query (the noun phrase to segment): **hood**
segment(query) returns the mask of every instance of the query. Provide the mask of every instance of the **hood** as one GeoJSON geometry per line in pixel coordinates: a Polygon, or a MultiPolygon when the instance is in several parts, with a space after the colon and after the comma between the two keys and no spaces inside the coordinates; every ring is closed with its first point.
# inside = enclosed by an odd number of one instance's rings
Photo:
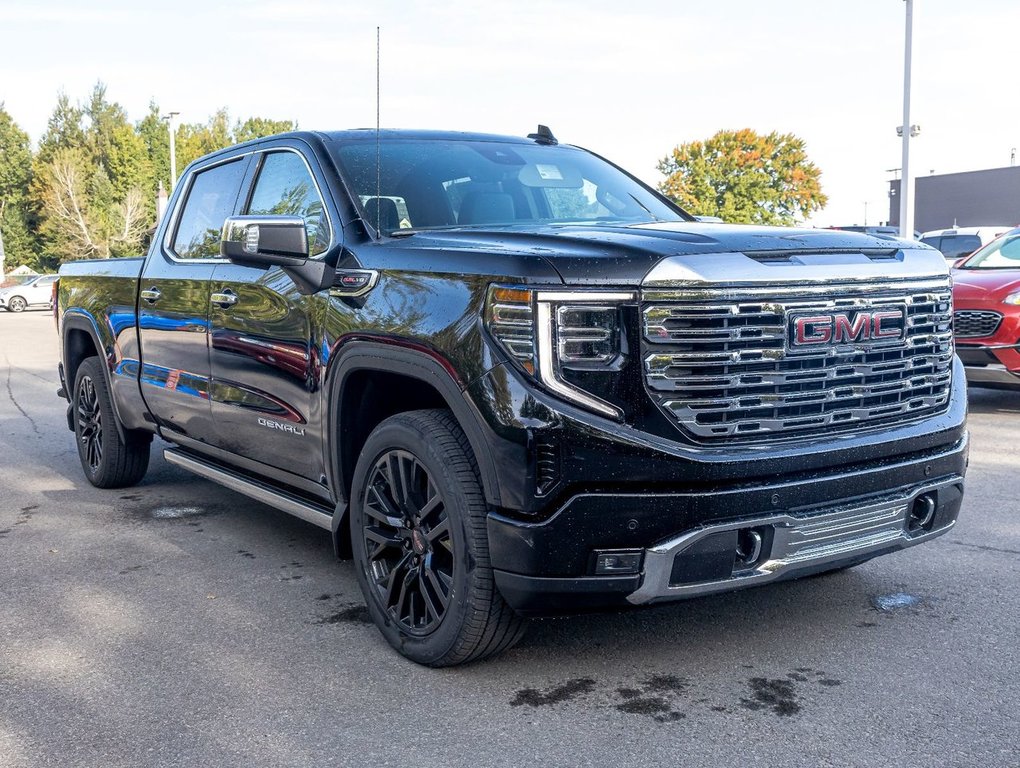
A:
{"type": "Polygon", "coordinates": [[[1020,269],[954,269],[952,273],[954,286],[953,291],[955,301],[978,300],[1001,301],[1007,296],[1020,290],[1020,269]]]}
{"type": "Polygon", "coordinates": [[[690,222],[657,222],[631,225],[556,225],[523,229],[508,227],[481,230],[476,228],[423,231],[406,238],[406,246],[458,251],[480,251],[542,257],[560,274],[565,283],[577,285],[637,285],[657,263],[668,257],[734,253],[749,254],[842,253],[890,253],[909,248],[932,250],[916,242],[878,237],[855,232],[690,222]]]}

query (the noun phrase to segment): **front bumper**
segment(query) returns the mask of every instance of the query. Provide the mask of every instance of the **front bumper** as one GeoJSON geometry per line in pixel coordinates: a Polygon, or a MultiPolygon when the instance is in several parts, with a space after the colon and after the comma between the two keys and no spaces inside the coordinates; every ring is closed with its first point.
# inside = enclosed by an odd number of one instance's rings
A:
{"type": "Polygon", "coordinates": [[[491,560],[498,588],[510,605],[523,614],[552,615],[678,599],[746,587],[840,567],[928,541],[953,527],[961,507],[969,447],[966,436],[950,447],[900,460],[778,482],[684,492],[580,493],[567,500],[549,520],[530,524],[492,514],[488,522],[491,560]],[[597,550],[640,552],[640,571],[632,574],[594,575],[597,550]],[[756,531],[762,547],[753,562],[739,560],[740,531],[756,531]],[[930,517],[919,522],[917,510],[930,511],[930,517]]]}
{"type": "Polygon", "coordinates": [[[964,365],[967,381],[978,386],[1020,388],[1020,344],[978,344],[957,342],[957,352],[964,365]]]}

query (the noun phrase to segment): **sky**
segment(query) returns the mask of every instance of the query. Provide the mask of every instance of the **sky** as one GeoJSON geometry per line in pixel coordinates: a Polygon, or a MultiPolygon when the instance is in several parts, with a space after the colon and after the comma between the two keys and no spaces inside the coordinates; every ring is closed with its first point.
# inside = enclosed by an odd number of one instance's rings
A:
{"type": "MultiPolygon", "coordinates": [[[[254,116],[296,120],[302,129],[323,130],[375,126],[376,26],[381,28],[381,123],[389,128],[434,128],[525,135],[544,122],[561,141],[592,149],[655,185],[663,178],[655,166],[679,143],[706,138],[721,129],[792,132],[806,141],[809,157],[819,166],[829,205],[810,221],[817,226],[860,224],[888,219],[887,181],[902,163],[895,128],[902,123],[905,0],[671,0],[505,0],[424,2],[321,0],[176,0],[166,3],[47,0],[0,0],[0,102],[37,143],[60,91],[81,102],[98,80],[134,121],[144,117],[151,99],[186,122],[203,122],[222,106],[235,118],[254,116]]],[[[923,131],[912,145],[912,164],[918,175],[1008,166],[1012,147],[1020,147],[1019,58],[1020,1],[1014,0],[916,0],[913,120],[923,131]]]]}

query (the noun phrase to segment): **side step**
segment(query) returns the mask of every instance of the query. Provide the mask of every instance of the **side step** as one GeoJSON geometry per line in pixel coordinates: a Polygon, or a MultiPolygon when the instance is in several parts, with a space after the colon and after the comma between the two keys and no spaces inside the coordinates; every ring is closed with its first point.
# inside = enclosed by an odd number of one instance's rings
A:
{"type": "Polygon", "coordinates": [[[201,459],[172,448],[164,449],[164,458],[169,462],[230,489],[285,512],[326,530],[332,530],[332,513],[322,508],[290,494],[222,468],[202,461],[201,459]]]}

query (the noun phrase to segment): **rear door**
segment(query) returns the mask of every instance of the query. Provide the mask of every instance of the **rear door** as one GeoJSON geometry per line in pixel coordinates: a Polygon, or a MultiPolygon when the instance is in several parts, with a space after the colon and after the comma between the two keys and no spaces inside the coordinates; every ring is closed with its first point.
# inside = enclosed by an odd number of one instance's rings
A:
{"type": "MultiPolygon", "coordinates": [[[[226,262],[217,266],[212,280],[211,347],[211,410],[216,425],[218,447],[249,460],[320,483],[324,475],[319,387],[320,375],[318,349],[314,341],[326,309],[327,296],[303,296],[281,268],[254,268],[226,262]]],[[[242,214],[295,215],[305,219],[311,257],[320,257],[329,249],[335,235],[316,176],[314,158],[292,147],[280,147],[256,154],[255,182],[242,214]]]]}
{"type": "Polygon", "coordinates": [[[250,154],[194,170],[183,183],[187,185],[162,242],[153,245],[142,271],[138,304],[138,322],[142,364],[141,375],[142,392],[147,406],[162,429],[201,442],[212,442],[214,438],[209,402],[210,361],[209,348],[210,280],[218,263],[221,231],[224,220],[235,212],[250,154]]]}

